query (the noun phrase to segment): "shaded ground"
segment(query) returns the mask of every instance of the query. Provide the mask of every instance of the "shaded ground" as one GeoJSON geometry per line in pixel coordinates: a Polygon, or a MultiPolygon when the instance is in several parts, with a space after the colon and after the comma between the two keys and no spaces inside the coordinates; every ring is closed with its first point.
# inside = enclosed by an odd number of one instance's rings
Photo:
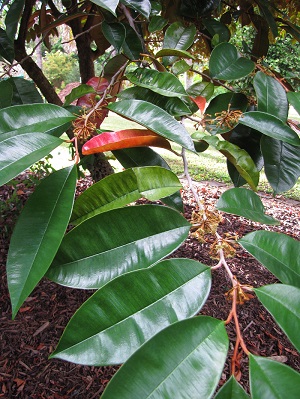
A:
{"type": "MultiPolygon", "coordinates": [[[[11,187],[5,186],[0,190],[0,198],[2,202],[0,221],[0,265],[1,269],[0,310],[0,398],[49,399],[77,398],[84,399],[99,398],[106,384],[118,367],[89,367],[76,365],[57,360],[48,360],[49,354],[53,351],[66,324],[74,312],[92,292],[64,288],[43,279],[22,307],[15,320],[11,321],[11,310],[5,273],[5,264],[9,239],[14,223],[14,216],[32,189],[20,181],[16,189],[16,201],[11,187]],[[9,204],[10,210],[3,206],[4,202],[9,204]]],[[[239,308],[239,319],[246,345],[251,352],[264,356],[272,356],[300,371],[300,358],[298,354],[255,297],[239,308]]],[[[231,232],[240,236],[258,228],[265,228],[286,233],[297,239],[300,237],[300,202],[279,198],[275,200],[270,195],[262,194],[262,199],[268,214],[283,221],[280,226],[273,227],[259,226],[255,223],[230,215],[225,214],[220,232],[231,232]]],[[[229,262],[232,271],[242,283],[258,286],[276,282],[276,278],[244,251],[239,248],[236,257],[229,262]]],[[[230,283],[222,268],[213,272],[213,283],[210,296],[201,313],[222,319],[227,318],[231,305],[223,294],[230,289],[230,283]]],[[[209,256],[209,245],[201,243],[190,237],[172,256],[193,258],[209,265],[216,264],[209,256]]],[[[218,184],[205,182],[197,185],[198,192],[205,200],[206,206],[212,206],[225,188],[218,184]]],[[[189,191],[184,191],[185,216],[189,219],[194,205],[189,191]]],[[[247,389],[247,358],[241,357],[241,382],[247,389]]],[[[226,327],[231,340],[230,351],[232,352],[235,340],[235,333],[232,323],[226,327]]],[[[230,372],[229,364],[226,364],[222,378],[224,382],[230,372]]],[[[79,190],[84,189],[87,181],[83,181],[79,190]]]]}

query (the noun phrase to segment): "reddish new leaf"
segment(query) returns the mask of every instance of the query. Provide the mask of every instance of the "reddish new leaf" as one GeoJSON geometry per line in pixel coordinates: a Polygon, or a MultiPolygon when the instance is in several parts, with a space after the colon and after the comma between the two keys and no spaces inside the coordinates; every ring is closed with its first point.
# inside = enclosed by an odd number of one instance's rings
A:
{"type": "Polygon", "coordinates": [[[141,129],[127,129],[123,130],[114,132],[105,132],[99,135],[94,137],[88,141],[83,145],[82,150],[83,155],[87,155],[101,152],[127,148],[149,146],[159,147],[167,149],[172,151],[170,144],[166,139],[153,132],[149,130],[141,129]]]}
{"type": "Polygon", "coordinates": [[[206,101],[205,97],[201,96],[196,96],[198,97],[190,97],[190,98],[198,107],[201,112],[202,113],[203,113],[205,108],[206,102],[206,101]]]}

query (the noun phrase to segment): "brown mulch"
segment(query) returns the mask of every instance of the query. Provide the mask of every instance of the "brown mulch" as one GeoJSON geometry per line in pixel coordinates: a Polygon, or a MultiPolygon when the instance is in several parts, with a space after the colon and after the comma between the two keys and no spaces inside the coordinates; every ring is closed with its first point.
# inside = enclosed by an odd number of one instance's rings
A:
{"type": "MultiPolygon", "coordinates": [[[[58,360],[48,360],[49,355],[55,347],[63,330],[73,313],[92,292],[65,288],[43,279],[23,305],[14,321],[11,320],[11,310],[5,272],[5,265],[10,235],[15,221],[15,216],[20,210],[32,188],[24,181],[22,175],[16,188],[5,186],[0,189],[1,208],[0,223],[0,263],[1,271],[0,304],[0,398],[49,399],[77,398],[84,399],[99,398],[106,385],[118,367],[90,367],[77,365],[58,360]]],[[[253,353],[265,356],[270,356],[300,371],[300,357],[283,333],[257,299],[253,298],[240,307],[238,315],[242,333],[248,349],[253,353]]],[[[258,228],[262,228],[285,233],[297,239],[300,237],[300,202],[285,199],[281,197],[274,199],[269,195],[261,193],[260,195],[268,213],[281,221],[281,225],[273,227],[259,225],[245,219],[226,214],[220,227],[220,232],[230,232],[241,236],[258,228]]],[[[228,261],[232,271],[242,283],[257,286],[277,282],[276,278],[240,247],[234,259],[228,261]]],[[[226,299],[224,294],[230,289],[230,283],[223,269],[213,271],[213,282],[210,296],[201,313],[225,320],[230,310],[231,304],[226,299]]],[[[217,262],[211,259],[209,253],[209,244],[201,244],[191,236],[172,256],[194,258],[207,265],[213,265],[217,262]]],[[[204,198],[206,206],[212,206],[227,187],[211,182],[197,183],[197,190],[200,196],[204,198]]],[[[194,208],[194,204],[190,191],[184,189],[185,215],[189,219],[194,208]]],[[[241,383],[248,389],[247,368],[247,359],[244,355],[241,359],[241,383]]],[[[235,340],[235,331],[232,323],[227,326],[228,334],[231,340],[230,350],[232,354],[235,340]]],[[[226,363],[221,383],[230,375],[230,364],[226,363]]],[[[80,183],[78,190],[82,191],[89,182],[85,180],[80,183]]]]}

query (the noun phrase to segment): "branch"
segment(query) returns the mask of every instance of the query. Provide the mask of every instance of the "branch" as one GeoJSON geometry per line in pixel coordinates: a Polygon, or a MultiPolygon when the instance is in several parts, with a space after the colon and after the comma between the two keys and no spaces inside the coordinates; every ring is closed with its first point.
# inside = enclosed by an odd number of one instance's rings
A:
{"type": "Polygon", "coordinates": [[[235,90],[231,88],[232,87],[226,85],[219,80],[212,78],[208,75],[202,72],[192,69],[191,68],[191,72],[193,72],[202,76],[203,77],[204,77],[210,81],[212,81],[225,88],[230,91],[235,92],[235,90]]]}

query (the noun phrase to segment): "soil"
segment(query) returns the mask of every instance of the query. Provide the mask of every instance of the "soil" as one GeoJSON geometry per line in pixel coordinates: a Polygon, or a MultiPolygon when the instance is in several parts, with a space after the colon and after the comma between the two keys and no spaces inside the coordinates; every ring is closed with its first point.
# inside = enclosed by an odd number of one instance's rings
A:
{"type": "MultiPolygon", "coordinates": [[[[1,204],[0,229],[0,265],[1,269],[0,310],[0,398],[41,399],[67,399],[71,398],[90,399],[99,398],[105,387],[118,367],[90,367],[77,365],[58,360],[48,360],[48,356],[56,346],[65,326],[76,309],[91,295],[91,291],[76,290],[65,288],[43,279],[23,305],[15,319],[11,321],[11,309],[5,272],[5,265],[10,237],[16,218],[32,189],[28,181],[28,175],[23,174],[19,177],[17,187],[7,186],[2,187],[0,193],[1,204]]],[[[300,371],[300,356],[269,314],[254,297],[243,305],[239,305],[238,316],[245,344],[252,353],[271,357],[300,371]]],[[[218,230],[220,234],[227,232],[240,236],[257,229],[266,229],[285,233],[297,239],[300,237],[300,202],[279,197],[275,199],[267,194],[259,193],[267,213],[281,221],[280,226],[273,227],[260,225],[242,218],[223,213],[223,220],[218,230]]],[[[257,286],[278,282],[276,278],[240,247],[234,259],[228,260],[231,270],[241,283],[257,286]]],[[[225,320],[230,312],[231,304],[224,295],[230,288],[230,282],[223,269],[215,269],[213,273],[213,282],[210,297],[200,313],[225,320]]],[[[208,243],[199,243],[195,238],[189,237],[186,241],[171,257],[190,257],[208,265],[215,265],[217,261],[210,258],[208,243]]],[[[213,207],[217,199],[228,186],[211,182],[203,182],[196,185],[197,192],[204,200],[206,206],[213,207]]],[[[247,358],[244,354],[240,360],[240,372],[238,376],[242,385],[248,390],[248,371],[247,358]]],[[[186,218],[190,219],[195,203],[189,190],[185,187],[183,194],[186,218]]],[[[236,337],[233,322],[227,326],[230,342],[230,354],[232,353],[236,337]]],[[[225,366],[220,385],[224,383],[230,374],[229,360],[225,366]]],[[[79,183],[78,192],[82,191],[91,182],[87,178],[79,183]]]]}

